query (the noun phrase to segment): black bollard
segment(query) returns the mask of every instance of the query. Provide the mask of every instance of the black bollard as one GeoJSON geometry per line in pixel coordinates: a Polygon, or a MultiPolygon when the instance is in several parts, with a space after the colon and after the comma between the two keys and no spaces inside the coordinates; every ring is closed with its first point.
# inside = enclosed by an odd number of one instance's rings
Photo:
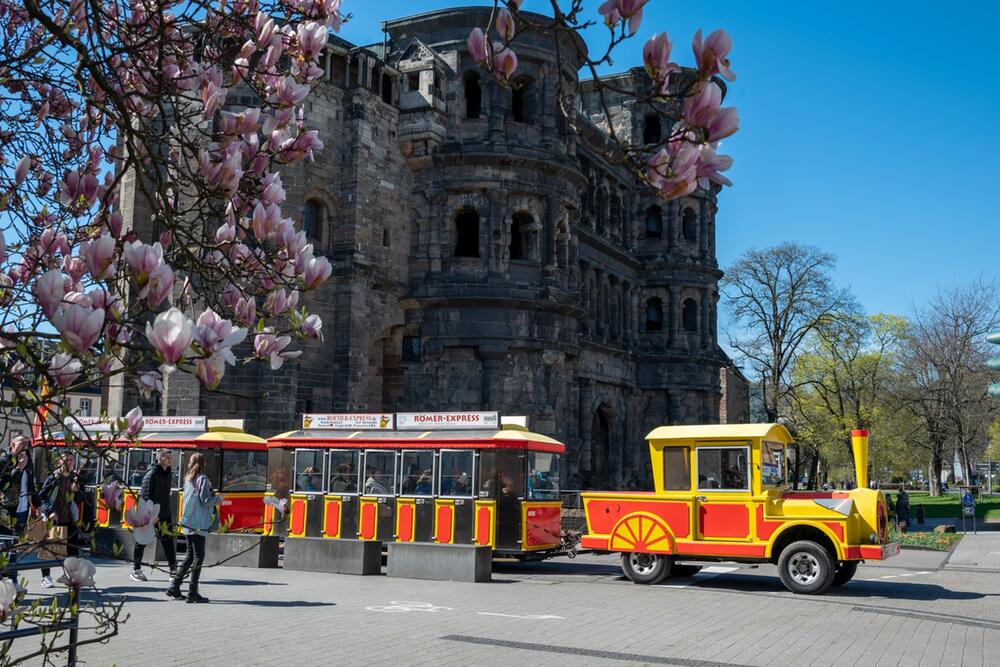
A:
{"type": "Polygon", "coordinates": [[[923,524],[925,521],[925,511],[923,505],[918,505],[916,509],[916,524],[923,524]]]}

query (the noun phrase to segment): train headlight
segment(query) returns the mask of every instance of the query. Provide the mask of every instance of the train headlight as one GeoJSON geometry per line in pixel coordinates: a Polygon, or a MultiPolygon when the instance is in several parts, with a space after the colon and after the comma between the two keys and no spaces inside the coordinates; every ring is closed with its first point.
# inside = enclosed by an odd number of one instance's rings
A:
{"type": "Polygon", "coordinates": [[[878,538],[877,537],[874,533],[873,533],[869,535],[869,539],[870,543],[874,544],[876,543],[878,538]]]}

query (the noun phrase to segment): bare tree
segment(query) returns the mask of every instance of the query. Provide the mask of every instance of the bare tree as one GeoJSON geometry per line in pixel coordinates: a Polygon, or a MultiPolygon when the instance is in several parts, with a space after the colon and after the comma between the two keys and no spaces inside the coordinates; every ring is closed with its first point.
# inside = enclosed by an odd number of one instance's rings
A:
{"type": "Polygon", "coordinates": [[[907,381],[898,388],[903,405],[921,420],[926,430],[915,442],[930,453],[931,492],[936,495],[940,486],[942,465],[947,454],[957,452],[966,480],[970,476],[972,460],[985,445],[988,426],[998,407],[987,395],[989,372],[985,365],[990,353],[984,335],[1000,321],[1000,300],[997,296],[998,283],[980,281],[939,291],[927,305],[915,313],[911,327],[904,340],[904,376],[907,381]]]}
{"type": "Polygon", "coordinates": [[[838,314],[856,311],[855,300],[848,290],[836,287],[831,276],[836,261],[834,256],[815,247],[789,243],[784,243],[773,247],[748,249],[728,270],[721,284],[731,312],[729,343],[752,367],[761,385],[768,420],[777,419],[788,402],[791,385],[790,376],[792,365],[806,337],[818,327],[838,314]]]}

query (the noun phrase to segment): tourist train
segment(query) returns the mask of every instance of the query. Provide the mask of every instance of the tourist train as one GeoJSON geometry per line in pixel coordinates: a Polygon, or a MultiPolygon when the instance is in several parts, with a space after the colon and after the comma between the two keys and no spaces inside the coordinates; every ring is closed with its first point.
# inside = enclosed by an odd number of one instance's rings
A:
{"type": "MultiPolygon", "coordinates": [[[[250,534],[273,545],[271,565],[277,565],[277,541],[298,567],[337,572],[371,572],[345,560],[375,557],[377,571],[383,545],[404,544],[451,548],[480,557],[538,559],[574,552],[576,546],[564,530],[559,470],[565,444],[529,430],[524,417],[502,417],[496,412],[305,414],[299,429],[263,440],[232,425],[207,425],[203,417],[147,417],[146,431],[136,443],[108,442],[102,456],[78,454],[81,472],[88,482],[115,480],[128,486],[123,509],[108,508],[95,487],[96,529],[128,530],[121,513],[134,504],[143,472],[160,447],[174,450],[174,511],[179,518],[183,501],[181,473],[187,456],[196,450],[205,454],[208,474],[224,496],[219,522],[228,532],[250,534]]],[[[899,554],[899,545],[888,541],[888,507],[882,492],[867,488],[868,431],[852,431],[858,488],[846,491],[799,491],[789,489],[788,456],[793,437],[783,424],[660,426],[647,435],[654,482],[652,492],[588,491],[581,494],[587,529],[578,546],[597,552],[620,552],[623,573],[637,584],[656,584],[668,577],[694,575],[701,562],[730,561],[777,564],[782,584],[795,593],[817,594],[850,581],[862,560],[880,560],[899,554]]],[[[59,438],[38,442],[37,457],[62,447],[59,438]]],[[[90,421],[90,431],[100,428],[99,420],[90,421]]]]}

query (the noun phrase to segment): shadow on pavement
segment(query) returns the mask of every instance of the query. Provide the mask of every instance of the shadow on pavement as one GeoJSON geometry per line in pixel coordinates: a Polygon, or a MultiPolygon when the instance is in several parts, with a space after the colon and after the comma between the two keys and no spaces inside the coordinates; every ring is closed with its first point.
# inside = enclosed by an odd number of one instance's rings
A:
{"type": "MultiPolygon", "coordinates": [[[[320,602],[296,600],[273,600],[263,601],[241,600],[224,600],[212,598],[210,604],[269,607],[284,608],[282,607],[299,608],[306,608],[336,606],[336,603],[328,602],[320,602]]],[[[210,593],[210,590],[206,589],[205,593],[210,593]]]]}
{"type": "MultiPolygon", "coordinates": [[[[878,597],[924,601],[949,600],[970,600],[996,596],[996,594],[949,590],[939,585],[913,582],[897,582],[862,580],[854,580],[843,586],[831,590],[816,598],[854,599],[878,597]]],[[[753,592],[786,593],[791,595],[776,576],[756,575],[738,575],[722,574],[707,580],[694,583],[692,587],[703,589],[731,590],[735,592],[753,592]]]]}
{"type": "Polygon", "coordinates": [[[280,582],[273,582],[257,580],[222,579],[221,579],[210,579],[203,582],[208,585],[244,586],[286,586],[288,583],[280,582]]]}
{"type": "Polygon", "coordinates": [[[613,565],[579,562],[551,561],[515,563],[505,562],[493,562],[493,573],[518,574],[532,574],[601,576],[620,575],[622,571],[617,564],[613,565]]]}

